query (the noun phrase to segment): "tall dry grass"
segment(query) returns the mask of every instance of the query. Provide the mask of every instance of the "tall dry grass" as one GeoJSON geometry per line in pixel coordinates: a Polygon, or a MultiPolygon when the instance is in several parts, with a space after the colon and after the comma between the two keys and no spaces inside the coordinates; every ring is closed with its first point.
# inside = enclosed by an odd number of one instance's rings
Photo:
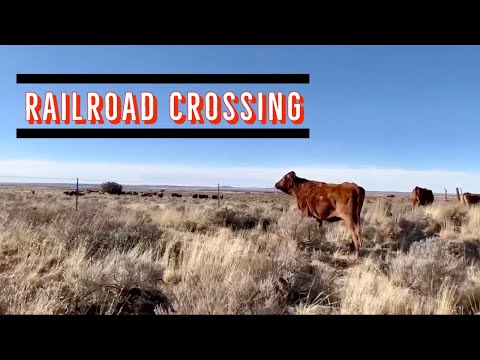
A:
{"type": "Polygon", "coordinates": [[[232,195],[217,208],[217,201],[207,200],[90,195],[81,198],[78,212],[73,209],[73,199],[62,195],[60,191],[38,190],[36,195],[14,190],[0,193],[0,313],[7,314],[477,314],[480,310],[480,209],[463,207],[457,202],[437,202],[424,208],[414,208],[404,199],[367,198],[362,216],[365,247],[358,259],[347,252],[350,235],[342,223],[325,224],[319,229],[315,220],[302,217],[287,195],[232,195]]]}

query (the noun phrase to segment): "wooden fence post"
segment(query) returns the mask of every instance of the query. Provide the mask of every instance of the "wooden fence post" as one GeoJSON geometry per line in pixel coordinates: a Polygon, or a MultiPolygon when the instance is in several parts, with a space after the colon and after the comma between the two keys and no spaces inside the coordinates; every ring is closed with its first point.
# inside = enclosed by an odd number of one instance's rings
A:
{"type": "Polygon", "coordinates": [[[78,209],[78,205],[79,189],[79,180],[77,177],[76,190],[76,212],[78,209]]]}

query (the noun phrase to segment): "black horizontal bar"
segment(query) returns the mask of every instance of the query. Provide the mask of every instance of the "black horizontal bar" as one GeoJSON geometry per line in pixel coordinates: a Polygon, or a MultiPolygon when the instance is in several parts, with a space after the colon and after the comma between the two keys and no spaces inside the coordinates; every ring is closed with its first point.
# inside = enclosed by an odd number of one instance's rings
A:
{"type": "Polygon", "coordinates": [[[17,84],[108,84],[118,83],[135,84],[154,84],[158,83],[179,84],[205,84],[209,83],[226,84],[309,84],[309,74],[17,74],[17,84]]]}
{"type": "Polygon", "coordinates": [[[169,128],[165,129],[159,128],[150,128],[131,129],[123,128],[119,129],[109,128],[62,128],[58,129],[40,128],[17,128],[17,138],[310,138],[310,130],[307,128],[258,128],[251,129],[241,128],[234,129],[222,128],[213,129],[209,128],[187,129],[175,129],[169,128]]]}

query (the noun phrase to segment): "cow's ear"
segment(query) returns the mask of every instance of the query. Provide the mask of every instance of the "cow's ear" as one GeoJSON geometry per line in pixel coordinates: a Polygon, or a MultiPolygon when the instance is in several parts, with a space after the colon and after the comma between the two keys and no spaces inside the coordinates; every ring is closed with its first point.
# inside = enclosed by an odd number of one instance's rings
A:
{"type": "Polygon", "coordinates": [[[295,177],[296,175],[294,171],[291,171],[290,174],[291,175],[295,177]]]}

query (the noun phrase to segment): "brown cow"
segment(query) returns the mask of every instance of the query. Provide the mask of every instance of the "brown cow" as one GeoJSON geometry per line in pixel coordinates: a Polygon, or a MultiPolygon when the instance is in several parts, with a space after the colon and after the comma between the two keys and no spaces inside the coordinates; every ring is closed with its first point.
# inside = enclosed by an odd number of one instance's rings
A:
{"type": "Polygon", "coordinates": [[[480,203],[480,194],[474,194],[467,192],[462,194],[463,203],[464,203],[469,206],[469,207],[478,203],[480,203]]]}
{"type": "Polygon", "coordinates": [[[427,205],[433,203],[434,199],[434,196],[432,191],[428,189],[416,186],[412,191],[410,198],[414,206],[420,206],[427,205]]]}
{"type": "Polygon", "coordinates": [[[199,197],[199,199],[209,199],[209,195],[201,194],[197,197],[199,197]]]}
{"type": "Polygon", "coordinates": [[[296,201],[298,207],[304,215],[316,218],[321,227],[322,220],[329,222],[335,222],[343,219],[347,227],[351,231],[352,237],[352,241],[349,248],[357,253],[363,244],[360,221],[361,213],[365,196],[365,189],[354,183],[346,182],[339,184],[333,184],[305,179],[297,176],[294,171],[291,171],[275,184],[275,188],[285,193],[293,196],[296,201]]]}
{"type": "Polygon", "coordinates": [[[198,194],[194,194],[192,197],[192,198],[197,199],[199,195],[198,194]]]}

